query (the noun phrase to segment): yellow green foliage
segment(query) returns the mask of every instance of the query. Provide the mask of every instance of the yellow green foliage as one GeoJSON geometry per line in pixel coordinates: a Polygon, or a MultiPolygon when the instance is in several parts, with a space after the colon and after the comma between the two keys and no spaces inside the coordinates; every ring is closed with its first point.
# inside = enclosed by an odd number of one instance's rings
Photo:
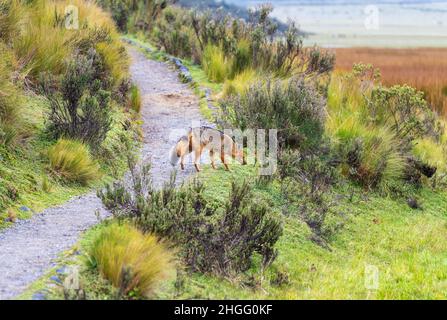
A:
{"type": "Polygon", "coordinates": [[[447,163],[447,156],[445,151],[442,146],[438,143],[429,138],[421,138],[423,139],[418,139],[413,142],[413,147],[412,151],[414,155],[424,163],[433,167],[436,167],[439,171],[444,172],[446,171],[447,163]]]}
{"type": "Polygon", "coordinates": [[[23,10],[18,0],[0,0],[0,40],[3,40],[4,42],[8,42],[17,34],[19,27],[19,22],[21,19],[23,14],[23,10]]]}
{"type": "Polygon", "coordinates": [[[37,0],[27,5],[21,3],[21,19],[13,18],[8,19],[21,26],[13,40],[13,50],[23,65],[22,73],[32,79],[37,78],[41,72],[47,71],[56,74],[61,74],[64,70],[66,61],[73,52],[78,49],[85,49],[93,44],[103,58],[105,70],[109,72],[112,81],[116,83],[124,77],[128,66],[128,62],[124,49],[119,40],[119,36],[115,29],[114,23],[110,16],[93,2],[81,0],[65,0],[61,1],[47,0],[37,0]]]}
{"type": "Polygon", "coordinates": [[[88,148],[80,142],[66,139],[59,139],[55,145],[49,148],[47,153],[51,169],[58,175],[71,182],[76,182],[85,185],[97,179],[100,175],[99,170],[100,170],[99,166],[91,157],[88,148]]]}
{"type": "Polygon", "coordinates": [[[329,88],[328,101],[328,115],[326,123],[326,132],[332,139],[346,162],[343,166],[343,173],[352,177],[363,185],[368,187],[379,186],[386,188],[387,183],[398,180],[402,177],[406,164],[405,157],[400,150],[401,143],[389,126],[370,123],[367,115],[366,102],[364,94],[369,89],[360,81],[351,75],[336,75],[332,80],[329,88]]]}
{"type": "Polygon", "coordinates": [[[130,105],[131,109],[135,111],[136,113],[140,113],[142,104],[142,100],[141,95],[139,89],[136,85],[134,85],[131,87],[130,94],[130,105]]]}
{"type": "Polygon", "coordinates": [[[225,57],[223,50],[219,47],[214,45],[208,45],[204,50],[202,62],[202,66],[210,81],[221,83],[227,79],[229,75],[229,68],[230,64],[225,57]]]}
{"type": "Polygon", "coordinates": [[[223,95],[226,97],[236,94],[241,94],[250,87],[250,85],[257,81],[258,78],[255,70],[251,69],[246,69],[240,73],[235,76],[234,79],[229,79],[225,82],[223,90],[223,95]]]}
{"type": "Polygon", "coordinates": [[[10,145],[16,138],[21,128],[21,95],[18,89],[12,81],[13,65],[12,67],[13,57],[10,51],[0,42],[0,143],[6,145],[10,145]]]}
{"type": "Polygon", "coordinates": [[[90,265],[96,267],[102,276],[108,280],[117,288],[121,289],[125,295],[133,291],[146,297],[150,297],[161,281],[165,279],[171,274],[174,260],[172,251],[168,249],[167,245],[155,236],[150,234],[144,234],[134,227],[126,224],[113,223],[107,226],[97,235],[88,251],[90,265]]]}

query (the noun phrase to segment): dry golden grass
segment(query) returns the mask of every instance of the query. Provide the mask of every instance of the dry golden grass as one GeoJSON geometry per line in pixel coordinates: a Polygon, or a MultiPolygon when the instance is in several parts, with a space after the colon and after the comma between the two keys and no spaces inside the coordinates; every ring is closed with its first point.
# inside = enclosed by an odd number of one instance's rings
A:
{"type": "Polygon", "coordinates": [[[362,63],[371,64],[380,69],[382,76],[382,80],[385,85],[403,84],[407,84],[425,92],[427,99],[432,105],[435,110],[447,116],[447,48],[394,49],[351,48],[350,48],[341,48],[336,50],[336,68],[340,70],[351,70],[354,63],[362,63]]]}

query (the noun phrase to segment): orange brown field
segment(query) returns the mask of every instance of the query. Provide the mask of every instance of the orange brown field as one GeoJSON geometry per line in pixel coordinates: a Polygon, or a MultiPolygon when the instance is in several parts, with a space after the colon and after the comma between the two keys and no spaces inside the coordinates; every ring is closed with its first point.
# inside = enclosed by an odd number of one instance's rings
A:
{"type": "Polygon", "coordinates": [[[429,48],[407,49],[382,49],[360,48],[341,48],[336,50],[336,55],[337,59],[336,66],[337,70],[350,70],[353,64],[361,62],[371,64],[380,69],[383,83],[387,85],[402,84],[407,84],[425,92],[427,99],[432,105],[435,110],[447,116],[447,48],[429,48]]]}

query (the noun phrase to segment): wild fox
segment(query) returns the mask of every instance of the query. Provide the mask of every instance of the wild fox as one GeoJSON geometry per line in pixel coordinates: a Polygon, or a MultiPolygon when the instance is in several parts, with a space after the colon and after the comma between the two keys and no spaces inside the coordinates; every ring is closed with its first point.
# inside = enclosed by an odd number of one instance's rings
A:
{"type": "Polygon", "coordinates": [[[240,150],[232,138],[221,131],[210,127],[202,126],[197,128],[191,128],[186,135],[181,137],[175,146],[171,149],[170,156],[170,162],[174,167],[180,161],[181,169],[184,170],[184,160],[186,156],[194,151],[195,158],[194,161],[194,165],[198,173],[200,171],[199,162],[202,153],[204,149],[208,149],[212,167],[216,169],[214,158],[216,153],[220,154],[220,158],[227,171],[229,168],[226,159],[226,155],[228,155],[245,165],[246,161],[242,150],[240,150]]]}

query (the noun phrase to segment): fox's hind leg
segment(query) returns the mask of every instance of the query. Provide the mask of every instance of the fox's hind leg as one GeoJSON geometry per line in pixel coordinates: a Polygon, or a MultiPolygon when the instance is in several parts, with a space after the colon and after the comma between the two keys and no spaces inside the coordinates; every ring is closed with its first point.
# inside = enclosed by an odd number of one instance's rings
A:
{"type": "Polygon", "coordinates": [[[221,152],[221,156],[220,156],[223,166],[224,164],[225,170],[230,171],[230,170],[226,162],[225,155],[225,153],[223,152],[221,152]]]}
{"type": "Polygon", "coordinates": [[[211,164],[212,168],[215,169],[216,169],[215,163],[214,160],[215,160],[214,157],[214,151],[211,149],[209,153],[211,164]]]}
{"type": "Polygon", "coordinates": [[[203,150],[203,146],[200,146],[199,148],[195,150],[195,156],[194,165],[196,169],[197,172],[200,172],[199,162],[201,158],[201,155],[203,150]]]}

